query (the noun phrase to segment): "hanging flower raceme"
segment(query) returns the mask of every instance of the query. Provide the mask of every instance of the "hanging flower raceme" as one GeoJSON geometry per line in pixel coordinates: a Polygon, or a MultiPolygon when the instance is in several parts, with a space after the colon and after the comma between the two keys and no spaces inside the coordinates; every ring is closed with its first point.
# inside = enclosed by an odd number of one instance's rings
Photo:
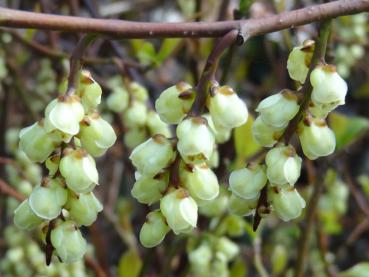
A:
{"type": "Polygon", "coordinates": [[[21,203],[14,213],[14,222],[20,229],[32,229],[43,223],[47,223],[51,236],[51,244],[60,260],[67,263],[74,262],[82,258],[86,250],[86,242],[77,226],[90,226],[96,219],[98,214],[102,209],[102,205],[92,192],[94,188],[98,183],[98,174],[95,162],[92,156],[100,156],[115,143],[116,137],[114,130],[95,110],[101,101],[101,89],[89,72],[82,72],[80,78],[80,85],[78,90],[73,94],[61,96],[49,103],[45,111],[45,118],[20,132],[20,147],[31,161],[44,162],[49,174],[30,194],[29,198],[21,203]]]}

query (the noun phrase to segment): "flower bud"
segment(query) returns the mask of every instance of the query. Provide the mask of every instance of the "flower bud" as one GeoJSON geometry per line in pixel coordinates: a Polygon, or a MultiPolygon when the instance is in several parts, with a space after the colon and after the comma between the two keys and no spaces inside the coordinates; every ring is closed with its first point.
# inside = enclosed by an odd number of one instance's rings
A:
{"type": "Polygon", "coordinates": [[[219,193],[219,186],[218,182],[217,177],[213,171],[205,164],[197,165],[188,165],[182,164],[180,171],[180,178],[182,183],[188,190],[191,196],[196,199],[205,200],[211,200],[217,197],[219,193]]]}
{"type": "Polygon", "coordinates": [[[232,88],[228,86],[222,86],[220,87],[215,87],[212,92],[209,99],[208,106],[209,111],[212,118],[214,122],[215,126],[220,126],[224,128],[229,128],[229,129],[241,126],[247,121],[248,115],[248,111],[246,105],[238,96],[232,88]]]}
{"type": "Polygon", "coordinates": [[[68,187],[70,189],[76,193],[86,193],[92,191],[96,184],[98,184],[98,174],[95,162],[93,158],[89,155],[82,149],[74,150],[66,149],[70,151],[65,153],[60,162],[60,171],[62,175],[65,179],[68,187]]]}
{"type": "Polygon", "coordinates": [[[250,164],[246,167],[232,172],[229,179],[229,187],[233,194],[234,194],[241,198],[248,199],[252,199],[256,198],[259,194],[261,189],[266,185],[267,179],[265,172],[265,167],[261,165],[250,164]]]}
{"type": "Polygon", "coordinates": [[[78,93],[81,99],[82,104],[85,111],[88,111],[96,109],[96,107],[100,104],[101,100],[102,90],[100,86],[92,77],[90,72],[86,70],[81,71],[80,81],[80,85],[78,93]]]}
{"type": "Polygon", "coordinates": [[[169,228],[165,221],[165,219],[163,215],[162,215],[160,211],[155,211],[149,213],[146,218],[146,222],[143,225],[140,231],[139,238],[142,245],[147,248],[151,248],[156,246],[161,243],[170,229],[169,228]]]}
{"type": "Polygon", "coordinates": [[[164,215],[169,226],[174,232],[176,234],[188,231],[190,229],[196,227],[198,215],[198,208],[196,202],[190,197],[188,192],[181,188],[180,189],[176,189],[170,192],[163,197],[160,202],[160,209],[163,215],[164,215]]]}
{"type": "Polygon", "coordinates": [[[294,47],[289,56],[287,62],[287,67],[290,77],[294,80],[298,81],[302,84],[304,83],[308,73],[312,58],[315,44],[315,42],[311,40],[306,40],[302,46],[294,47]]]}
{"type": "Polygon", "coordinates": [[[60,154],[61,153],[50,156],[46,161],[45,164],[46,167],[49,171],[49,175],[52,176],[57,172],[59,168],[60,158],[60,154]]]}
{"type": "Polygon", "coordinates": [[[268,125],[262,120],[260,114],[255,120],[252,125],[252,135],[256,142],[262,146],[267,147],[272,147],[278,140],[283,133],[283,128],[274,128],[268,125]]]}
{"type": "Polygon", "coordinates": [[[55,135],[47,134],[44,128],[43,121],[39,121],[30,126],[25,128],[21,130],[19,135],[20,139],[20,143],[19,144],[21,149],[27,156],[31,160],[35,162],[44,162],[47,158],[61,142],[61,139],[58,139],[55,135]]]}
{"type": "Polygon", "coordinates": [[[147,126],[149,129],[151,134],[153,135],[157,134],[161,134],[168,138],[172,137],[171,131],[168,125],[161,120],[158,114],[154,111],[149,111],[147,118],[147,126]]]}
{"type": "Polygon", "coordinates": [[[269,180],[272,184],[281,185],[288,183],[288,184],[293,185],[295,184],[300,175],[302,160],[296,153],[295,148],[291,145],[286,146],[280,145],[268,151],[265,160],[267,168],[267,176],[269,180]]]}
{"type": "Polygon", "coordinates": [[[148,204],[150,205],[160,200],[167,188],[169,180],[169,176],[168,172],[163,174],[159,174],[154,177],[150,177],[144,176],[140,177],[135,183],[131,191],[132,196],[137,199],[140,203],[144,204],[148,204]]]}
{"type": "Polygon", "coordinates": [[[181,82],[176,85],[168,88],[162,92],[158,98],[155,103],[155,108],[161,119],[163,121],[168,124],[178,124],[185,116],[190,110],[194,100],[194,94],[190,91],[192,87],[188,84],[184,82],[181,82]]]}
{"type": "Polygon", "coordinates": [[[28,200],[25,200],[15,209],[14,214],[14,224],[19,228],[25,230],[30,230],[40,225],[43,221],[43,219],[42,219],[35,214],[32,210],[29,205],[28,200]]]}
{"type": "Polygon", "coordinates": [[[281,188],[272,187],[268,192],[268,198],[278,216],[284,221],[288,221],[295,218],[300,217],[302,210],[305,206],[305,201],[300,195],[295,188],[291,187],[279,187],[281,188]]]}
{"type": "Polygon", "coordinates": [[[229,200],[229,212],[240,216],[246,216],[251,214],[256,207],[257,205],[259,195],[256,197],[252,199],[247,199],[241,198],[236,195],[232,193],[232,194],[229,200]]]}
{"type": "Polygon", "coordinates": [[[68,263],[72,263],[77,261],[81,259],[87,250],[87,244],[80,231],[74,224],[72,221],[66,221],[58,224],[51,232],[51,242],[58,256],[63,262],[68,263]]]}
{"type": "Polygon", "coordinates": [[[339,104],[335,103],[327,104],[317,104],[313,102],[310,102],[309,105],[309,112],[316,118],[326,118],[330,112],[336,108],[339,104]]]}
{"type": "Polygon", "coordinates": [[[218,251],[222,253],[226,258],[227,261],[230,261],[236,257],[236,256],[240,251],[239,246],[235,243],[226,237],[222,237],[217,240],[216,249],[216,251],[218,251]]]}
{"type": "Polygon", "coordinates": [[[55,219],[61,212],[62,208],[66,202],[68,194],[67,189],[65,189],[60,179],[51,179],[45,178],[40,186],[36,187],[31,194],[28,201],[29,205],[32,210],[37,216],[47,220],[55,219]]]}
{"type": "Polygon", "coordinates": [[[146,102],[148,98],[148,94],[147,89],[138,83],[136,82],[131,82],[129,86],[130,86],[130,91],[132,94],[133,98],[141,102],[146,102]]]}
{"type": "Polygon", "coordinates": [[[79,122],[83,119],[84,115],[84,109],[78,96],[73,95],[71,96],[61,96],[49,103],[45,111],[46,126],[48,130],[57,129],[67,134],[72,135],[76,135],[79,131],[79,122]]]}
{"type": "Polygon", "coordinates": [[[70,216],[79,227],[80,225],[89,226],[96,220],[98,213],[102,211],[103,207],[99,200],[95,196],[92,192],[86,194],[82,193],[78,195],[70,194],[66,205],[70,216]]]}
{"type": "Polygon", "coordinates": [[[128,106],[129,102],[129,95],[127,91],[127,90],[122,87],[114,87],[113,89],[112,87],[112,92],[108,97],[106,101],[108,108],[113,111],[117,113],[123,112],[128,106]]]}
{"type": "Polygon", "coordinates": [[[229,128],[225,128],[218,125],[216,127],[210,115],[211,114],[205,114],[201,116],[204,117],[207,121],[209,127],[211,131],[215,138],[215,142],[218,143],[224,143],[230,139],[231,135],[231,130],[233,130],[229,128]]]}
{"type": "Polygon", "coordinates": [[[209,160],[213,152],[215,144],[215,140],[213,135],[210,130],[205,119],[201,117],[190,117],[183,120],[177,127],[176,133],[178,138],[177,148],[185,162],[190,163],[196,163],[205,161],[209,160]]]}
{"type": "Polygon", "coordinates": [[[202,242],[198,247],[190,252],[188,256],[191,266],[193,271],[200,273],[201,272],[206,273],[210,273],[202,270],[207,267],[211,265],[210,264],[213,254],[213,251],[209,244],[205,242],[202,242]]]}
{"type": "Polygon", "coordinates": [[[124,135],[124,144],[130,149],[132,149],[144,142],[146,141],[148,135],[146,129],[147,128],[132,128],[125,132],[124,135]]]}
{"type": "Polygon", "coordinates": [[[315,68],[311,73],[310,77],[310,81],[313,88],[311,96],[312,101],[316,104],[332,104],[341,105],[345,103],[345,98],[348,89],[347,84],[344,79],[342,79],[336,71],[335,67],[331,65],[320,65],[315,68]]]}
{"type": "Polygon", "coordinates": [[[123,119],[125,126],[132,128],[136,128],[145,125],[147,117],[147,107],[144,103],[136,101],[132,101],[131,103],[125,112],[123,116],[123,119]]]}
{"type": "Polygon", "coordinates": [[[204,215],[208,217],[214,217],[222,215],[226,210],[228,206],[228,193],[224,186],[220,186],[220,190],[218,196],[214,199],[209,201],[205,201],[203,205],[199,207],[199,212],[203,215],[204,215]]]}
{"type": "Polygon", "coordinates": [[[173,147],[171,141],[159,134],[154,136],[138,146],[133,150],[129,158],[130,158],[133,164],[141,174],[149,176],[154,176],[169,165],[173,161],[175,157],[175,152],[173,151],[173,147]]]}
{"type": "Polygon", "coordinates": [[[108,148],[109,148],[115,143],[116,139],[116,135],[111,125],[106,121],[97,113],[95,112],[84,118],[81,124],[81,128],[79,136],[81,143],[82,147],[87,150],[88,153],[93,156],[98,157],[104,154],[108,148]]]}
{"type": "Polygon", "coordinates": [[[272,95],[261,101],[256,109],[256,111],[260,113],[260,116],[264,123],[274,128],[285,128],[290,120],[296,115],[299,109],[299,105],[297,103],[297,96],[291,91],[287,90],[283,90],[282,92],[272,95]]]}
{"type": "Polygon", "coordinates": [[[314,160],[318,158],[318,157],[327,156],[333,153],[335,149],[336,141],[334,133],[327,125],[325,119],[315,119],[308,117],[301,121],[298,128],[298,133],[303,152],[310,160],[314,160]]]}

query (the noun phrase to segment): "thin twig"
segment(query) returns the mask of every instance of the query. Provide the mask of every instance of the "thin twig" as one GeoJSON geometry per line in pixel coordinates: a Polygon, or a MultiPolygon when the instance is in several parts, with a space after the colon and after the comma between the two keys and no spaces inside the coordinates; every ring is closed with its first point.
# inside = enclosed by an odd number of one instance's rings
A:
{"type": "Polygon", "coordinates": [[[263,18],[217,22],[196,22],[174,23],[159,23],[137,22],[106,19],[97,19],[36,13],[34,12],[27,12],[4,8],[0,8],[0,26],[20,28],[27,28],[73,32],[102,34],[119,38],[152,38],[175,37],[221,37],[233,29],[241,30],[244,36],[253,36],[260,35],[327,19],[331,19],[339,16],[355,14],[369,10],[369,0],[340,0],[318,5],[312,6],[263,18]]]}
{"type": "Polygon", "coordinates": [[[255,238],[254,239],[253,245],[254,251],[254,265],[260,277],[269,277],[269,275],[264,266],[262,262],[261,253],[261,240],[260,235],[257,234],[255,238]]]}
{"type": "Polygon", "coordinates": [[[4,181],[5,180],[0,179],[0,191],[1,193],[12,197],[16,199],[21,202],[25,200],[26,198],[25,196],[17,191],[4,181]]]}

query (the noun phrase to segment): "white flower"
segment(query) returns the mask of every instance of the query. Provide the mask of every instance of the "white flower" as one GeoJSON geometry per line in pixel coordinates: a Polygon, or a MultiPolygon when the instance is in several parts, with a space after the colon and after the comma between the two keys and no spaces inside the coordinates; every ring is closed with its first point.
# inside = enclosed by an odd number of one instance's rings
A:
{"type": "Polygon", "coordinates": [[[299,109],[299,106],[297,102],[297,96],[291,91],[287,90],[283,90],[282,92],[272,95],[261,101],[256,109],[256,111],[260,113],[260,116],[264,123],[274,128],[283,128],[287,126],[289,122],[297,113],[299,109]]]}
{"type": "Polygon", "coordinates": [[[141,174],[148,176],[154,176],[169,165],[173,161],[175,157],[175,152],[173,151],[173,147],[171,141],[170,141],[162,135],[159,134],[154,136],[143,143],[137,146],[132,152],[129,158],[130,158],[133,164],[141,174]]]}
{"type": "Polygon", "coordinates": [[[109,109],[113,111],[118,113],[122,112],[128,107],[129,101],[129,94],[125,88],[118,86],[112,88],[112,92],[108,97],[106,101],[106,103],[109,109]]]}
{"type": "Polygon", "coordinates": [[[188,84],[184,82],[181,82],[176,85],[168,88],[162,92],[158,98],[155,103],[155,108],[161,119],[163,121],[168,124],[178,124],[185,116],[189,111],[191,107],[194,100],[193,92],[190,91],[192,87],[188,84]]]}
{"type": "Polygon", "coordinates": [[[315,68],[312,72],[310,76],[310,81],[313,88],[311,98],[314,104],[332,104],[341,105],[345,103],[345,98],[348,89],[347,84],[344,79],[342,79],[336,71],[335,67],[331,65],[320,65],[315,68]]]}
{"type": "Polygon", "coordinates": [[[290,145],[286,146],[280,145],[268,151],[265,160],[267,168],[267,176],[269,180],[272,184],[279,185],[287,184],[294,185],[300,175],[302,160],[297,154],[293,146],[290,145]]]}
{"type": "Polygon", "coordinates": [[[327,125],[325,120],[321,119],[305,118],[305,120],[301,121],[298,128],[298,133],[303,152],[304,152],[305,156],[312,160],[319,158],[317,157],[327,156],[333,153],[336,145],[336,141],[334,133],[327,125]]]}
{"type": "Polygon", "coordinates": [[[132,101],[128,108],[126,110],[123,116],[123,121],[125,125],[126,126],[132,128],[137,128],[145,125],[147,117],[147,106],[143,103],[136,100],[132,101]]]}
{"type": "Polygon", "coordinates": [[[246,122],[248,117],[248,111],[246,105],[238,96],[231,87],[227,86],[222,86],[214,88],[208,102],[208,106],[210,114],[214,122],[215,126],[218,126],[229,129],[234,128],[240,126],[246,122]]]}
{"type": "Polygon", "coordinates": [[[295,218],[300,217],[302,210],[305,206],[305,201],[300,195],[295,188],[286,186],[288,187],[279,187],[281,188],[271,187],[268,193],[268,199],[270,200],[273,207],[278,216],[284,221],[288,221],[295,218]]]}
{"type": "Polygon", "coordinates": [[[159,174],[154,177],[150,177],[144,176],[139,177],[135,183],[131,191],[132,196],[138,200],[138,202],[145,204],[149,204],[149,205],[158,201],[161,199],[167,188],[169,180],[169,174],[159,174]]]}
{"type": "Polygon", "coordinates": [[[166,223],[164,217],[160,211],[155,211],[149,213],[146,218],[146,222],[143,225],[140,231],[139,237],[141,244],[145,247],[150,248],[154,247],[162,242],[170,229],[166,223]]]}
{"type": "Polygon", "coordinates": [[[167,194],[161,199],[160,204],[160,209],[163,215],[164,215],[169,226],[174,232],[176,234],[182,233],[192,229],[192,228],[196,227],[198,215],[198,208],[196,202],[190,197],[188,192],[181,188],[172,191],[167,194]]]}
{"type": "Polygon", "coordinates": [[[32,210],[29,205],[28,200],[25,200],[15,209],[14,214],[14,223],[17,227],[22,229],[25,230],[30,230],[36,227],[42,223],[43,219],[37,216],[32,210]]]}
{"type": "Polygon", "coordinates": [[[79,122],[83,119],[84,115],[84,109],[80,99],[78,96],[73,95],[71,96],[63,96],[59,97],[48,104],[45,111],[45,122],[47,130],[57,129],[67,134],[72,135],[76,135],[79,131],[79,122]]]}
{"type": "Polygon", "coordinates": [[[232,192],[236,195],[241,198],[248,199],[252,199],[256,198],[259,194],[261,189],[266,185],[267,179],[265,172],[265,167],[261,165],[250,164],[245,168],[240,169],[232,172],[229,179],[229,187],[232,192]]]}
{"type": "Polygon", "coordinates": [[[289,56],[287,62],[287,67],[290,77],[294,80],[298,81],[302,84],[304,83],[308,73],[314,49],[314,41],[310,40],[306,40],[302,46],[294,47],[289,56]]]}
{"type": "Polygon", "coordinates": [[[262,120],[260,114],[255,120],[252,125],[252,135],[256,142],[262,146],[267,147],[272,147],[278,140],[283,133],[284,128],[274,128],[268,125],[262,120]]]}
{"type": "Polygon", "coordinates": [[[183,159],[188,163],[196,163],[205,161],[209,160],[213,152],[215,144],[215,140],[213,135],[208,127],[206,119],[199,117],[188,117],[181,122],[177,127],[176,133],[178,138],[177,148],[183,159]]]}
{"type": "Polygon", "coordinates": [[[78,90],[78,93],[81,99],[82,104],[85,110],[88,111],[96,109],[96,107],[100,104],[101,100],[102,90],[100,86],[92,77],[90,72],[84,69],[81,73],[80,82],[80,86],[78,90]]]}
{"type": "Polygon", "coordinates": [[[246,216],[251,214],[255,209],[257,205],[258,200],[258,196],[252,199],[246,199],[239,197],[233,193],[229,199],[229,209],[230,213],[235,214],[241,216],[246,216]]]}

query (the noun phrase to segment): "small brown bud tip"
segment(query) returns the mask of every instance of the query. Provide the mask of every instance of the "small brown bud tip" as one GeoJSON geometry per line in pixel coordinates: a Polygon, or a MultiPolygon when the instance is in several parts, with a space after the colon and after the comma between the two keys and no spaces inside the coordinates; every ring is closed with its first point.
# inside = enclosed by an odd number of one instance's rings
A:
{"type": "Polygon", "coordinates": [[[184,169],[190,172],[194,172],[193,171],[194,166],[191,164],[182,163],[184,164],[184,169]]]}
{"type": "Polygon", "coordinates": [[[186,90],[182,92],[178,95],[179,98],[183,100],[189,100],[193,98],[194,96],[194,91],[191,89],[187,89],[189,90],[186,90]]]}
{"type": "Polygon", "coordinates": [[[310,52],[311,54],[314,50],[315,46],[315,41],[313,40],[308,39],[303,42],[303,47],[302,45],[301,51],[306,52],[310,52]]]}
{"type": "Polygon", "coordinates": [[[188,87],[189,87],[191,86],[187,83],[183,81],[182,81],[178,83],[177,82],[176,87],[179,92],[182,92],[188,89],[188,87]]]}
{"type": "Polygon", "coordinates": [[[219,93],[223,94],[224,95],[231,95],[235,94],[235,91],[229,86],[221,86],[220,88],[219,86],[216,92],[219,93]]]}
{"type": "Polygon", "coordinates": [[[281,91],[281,93],[283,96],[283,97],[287,99],[287,100],[296,101],[298,100],[298,96],[293,91],[288,89],[285,89],[281,91]]]}
{"type": "Polygon", "coordinates": [[[44,177],[41,181],[41,186],[43,187],[47,187],[48,186],[50,182],[50,178],[48,177],[44,177]]]}
{"type": "Polygon", "coordinates": [[[201,125],[200,124],[208,125],[208,123],[206,119],[206,118],[199,116],[195,117],[192,117],[191,119],[193,123],[201,125]]]}
{"type": "Polygon", "coordinates": [[[315,125],[317,125],[319,127],[326,127],[327,125],[327,121],[326,123],[325,119],[315,119],[314,121],[315,125]]]}
{"type": "Polygon", "coordinates": [[[286,147],[285,155],[289,157],[293,157],[296,156],[296,152],[295,148],[291,145],[288,145],[287,149],[286,147]]]}
{"type": "Polygon", "coordinates": [[[253,162],[249,162],[248,164],[247,162],[246,168],[252,170],[254,170],[256,167],[257,169],[258,163],[253,162]]]}
{"type": "Polygon", "coordinates": [[[83,125],[88,126],[92,125],[91,124],[91,121],[89,117],[85,116],[80,123],[83,125]]]}
{"type": "Polygon", "coordinates": [[[160,134],[154,134],[156,135],[152,136],[152,138],[156,143],[160,144],[164,144],[167,140],[167,139],[164,135],[160,134]]]}
{"type": "Polygon", "coordinates": [[[94,81],[90,72],[91,71],[83,70],[81,74],[80,82],[83,84],[87,85],[90,84],[94,83],[94,81]]]}
{"type": "Polygon", "coordinates": [[[189,197],[189,192],[187,190],[180,188],[182,189],[178,189],[178,191],[176,195],[176,198],[179,199],[183,199],[189,197]]]}
{"type": "Polygon", "coordinates": [[[325,64],[327,65],[323,65],[322,68],[325,72],[333,73],[337,72],[336,66],[329,64],[325,64]]]}
{"type": "Polygon", "coordinates": [[[86,150],[82,148],[75,150],[74,153],[74,157],[78,159],[81,159],[87,156],[88,154],[86,150]]]}
{"type": "Polygon", "coordinates": [[[312,118],[309,116],[305,117],[303,120],[303,124],[306,126],[311,126],[312,122],[312,118]]]}
{"type": "Polygon", "coordinates": [[[44,127],[44,118],[40,120],[36,123],[41,127],[44,127]]]}

